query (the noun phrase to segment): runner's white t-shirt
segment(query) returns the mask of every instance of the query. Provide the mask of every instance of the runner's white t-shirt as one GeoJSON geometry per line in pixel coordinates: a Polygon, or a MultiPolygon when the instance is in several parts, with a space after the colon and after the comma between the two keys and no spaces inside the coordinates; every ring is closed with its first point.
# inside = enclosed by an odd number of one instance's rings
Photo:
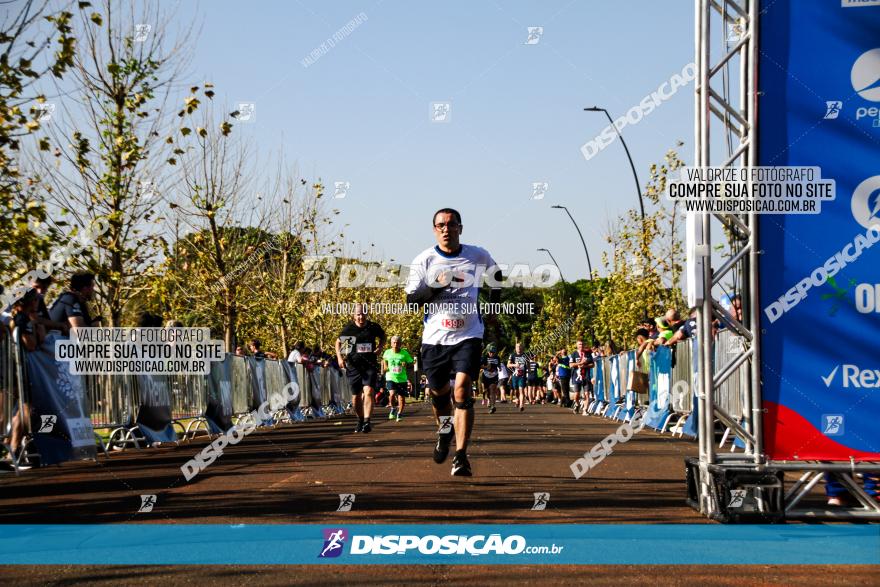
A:
{"type": "Polygon", "coordinates": [[[499,366],[499,378],[502,379],[508,379],[509,377],[509,372],[505,364],[502,362],[499,366]]]}
{"type": "Polygon", "coordinates": [[[454,345],[469,338],[482,338],[484,331],[483,321],[479,313],[478,298],[479,287],[488,268],[494,274],[496,264],[487,250],[477,246],[462,244],[459,253],[451,255],[443,252],[436,246],[424,251],[413,260],[405,289],[406,293],[413,293],[426,284],[436,282],[437,275],[444,271],[452,271],[455,278],[454,283],[460,283],[460,287],[451,286],[443,290],[425,305],[423,344],[454,345]]]}

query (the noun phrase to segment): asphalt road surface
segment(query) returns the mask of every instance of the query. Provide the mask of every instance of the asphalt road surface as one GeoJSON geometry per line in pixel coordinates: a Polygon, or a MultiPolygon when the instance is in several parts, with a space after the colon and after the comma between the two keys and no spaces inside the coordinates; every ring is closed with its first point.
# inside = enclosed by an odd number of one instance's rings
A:
{"type": "MultiPolygon", "coordinates": [[[[437,432],[428,404],[413,404],[401,422],[386,420],[387,409],[379,409],[373,418],[374,428],[370,434],[353,434],[354,418],[310,422],[254,433],[237,445],[225,448],[223,455],[188,483],[179,468],[205,446],[207,438],[156,449],[116,453],[93,462],[73,463],[0,476],[0,523],[214,523],[221,524],[294,523],[712,523],[684,504],[684,457],[696,455],[697,443],[643,430],[577,481],[568,466],[621,424],[600,418],[579,416],[555,406],[529,406],[523,414],[503,403],[494,415],[478,405],[470,456],[474,477],[450,477],[451,459],[439,466],[430,459],[437,432]],[[142,493],[158,496],[152,512],[138,513],[142,493]],[[351,512],[337,512],[340,493],[356,495],[351,512]],[[551,494],[544,511],[532,511],[535,491],[551,494]]],[[[278,567],[219,566],[194,568],[148,567],[21,566],[0,569],[3,582],[69,584],[81,581],[97,584],[203,583],[215,579],[237,584],[337,584],[343,582],[421,585],[453,583],[474,584],[534,582],[557,585],[594,581],[608,585],[647,581],[660,584],[877,584],[877,567],[655,567],[637,566],[595,567],[431,566],[396,567],[278,567]]]]}

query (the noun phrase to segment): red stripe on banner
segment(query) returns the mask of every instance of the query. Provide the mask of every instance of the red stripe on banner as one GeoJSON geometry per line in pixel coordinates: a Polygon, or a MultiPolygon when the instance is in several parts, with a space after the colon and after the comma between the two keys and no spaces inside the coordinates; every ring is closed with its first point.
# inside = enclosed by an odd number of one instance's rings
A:
{"type": "Polygon", "coordinates": [[[765,400],[763,404],[765,411],[764,416],[765,452],[771,460],[786,460],[807,461],[811,460],[848,461],[852,458],[856,461],[873,461],[880,460],[880,452],[867,452],[853,449],[824,435],[813,425],[798,413],[784,406],[765,400]]]}

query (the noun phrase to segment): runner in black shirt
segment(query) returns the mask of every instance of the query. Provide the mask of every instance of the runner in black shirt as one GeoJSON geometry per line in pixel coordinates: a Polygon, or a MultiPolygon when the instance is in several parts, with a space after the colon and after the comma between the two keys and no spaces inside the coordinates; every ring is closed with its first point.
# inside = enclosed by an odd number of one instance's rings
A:
{"type": "Polygon", "coordinates": [[[528,358],[523,352],[521,343],[516,343],[514,352],[510,355],[507,365],[511,371],[510,384],[512,392],[515,395],[514,402],[518,402],[520,411],[524,411],[524,406],[526,382],[526,373],[528,358]]]}
{"type": "Polygon", "coordinates": [[[499,373],[500,359],[497,354],[497,348],[494,343],[490,343],[487,347],[487,355],[482,357],[481,366],[481,383],[488,394],[489,406],[489,413],[495,413],[496,409],[496,402],[498,391],[497,387],[499,379],[499,373]]]}
{"type": "Polygon", "coordinates": [[[538,403],[539,397],[538,393],[539,385],[538,370],[539,364],[535,356],[530,354],[531,355],[527,355],[528,360],[526,364],[526,389],[527,401],[532,404],[538,403]]]}
{"type": "Polygon", "coordinates": [[[345,369],[353,396],[353,404],[358,417],[358,424],[354,432],[371,432],[370,416],[372,412],[374,391],[377,384],[379,367],[378,360],[385,342],[386,336],[381,326],[366,319],[366,306],[358,303],[353,314],[353,321],[344,327],[336,343],[337,357],[340,367],[345,369]]]}

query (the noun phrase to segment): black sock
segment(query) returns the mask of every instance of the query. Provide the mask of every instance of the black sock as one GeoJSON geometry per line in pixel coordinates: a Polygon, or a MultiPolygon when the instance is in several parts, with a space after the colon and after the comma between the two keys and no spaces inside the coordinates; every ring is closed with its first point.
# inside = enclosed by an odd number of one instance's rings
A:
{"type": "Polygon", "coordinates": [[[466,457],[466,449],[458,449],[460,450],[456,450],[456,457],[466,457]]]}
{"type": "Polygon", "coordinates": [[[370,418],[365,418],[364,421],[364,423],[370,423],[370,418]]]}
{"type": "Polygon", "coordinates": [[[364,422],[364,418],[362,417],[358,417],[358,422],[359,424],[363,424],[364,422]]]}

